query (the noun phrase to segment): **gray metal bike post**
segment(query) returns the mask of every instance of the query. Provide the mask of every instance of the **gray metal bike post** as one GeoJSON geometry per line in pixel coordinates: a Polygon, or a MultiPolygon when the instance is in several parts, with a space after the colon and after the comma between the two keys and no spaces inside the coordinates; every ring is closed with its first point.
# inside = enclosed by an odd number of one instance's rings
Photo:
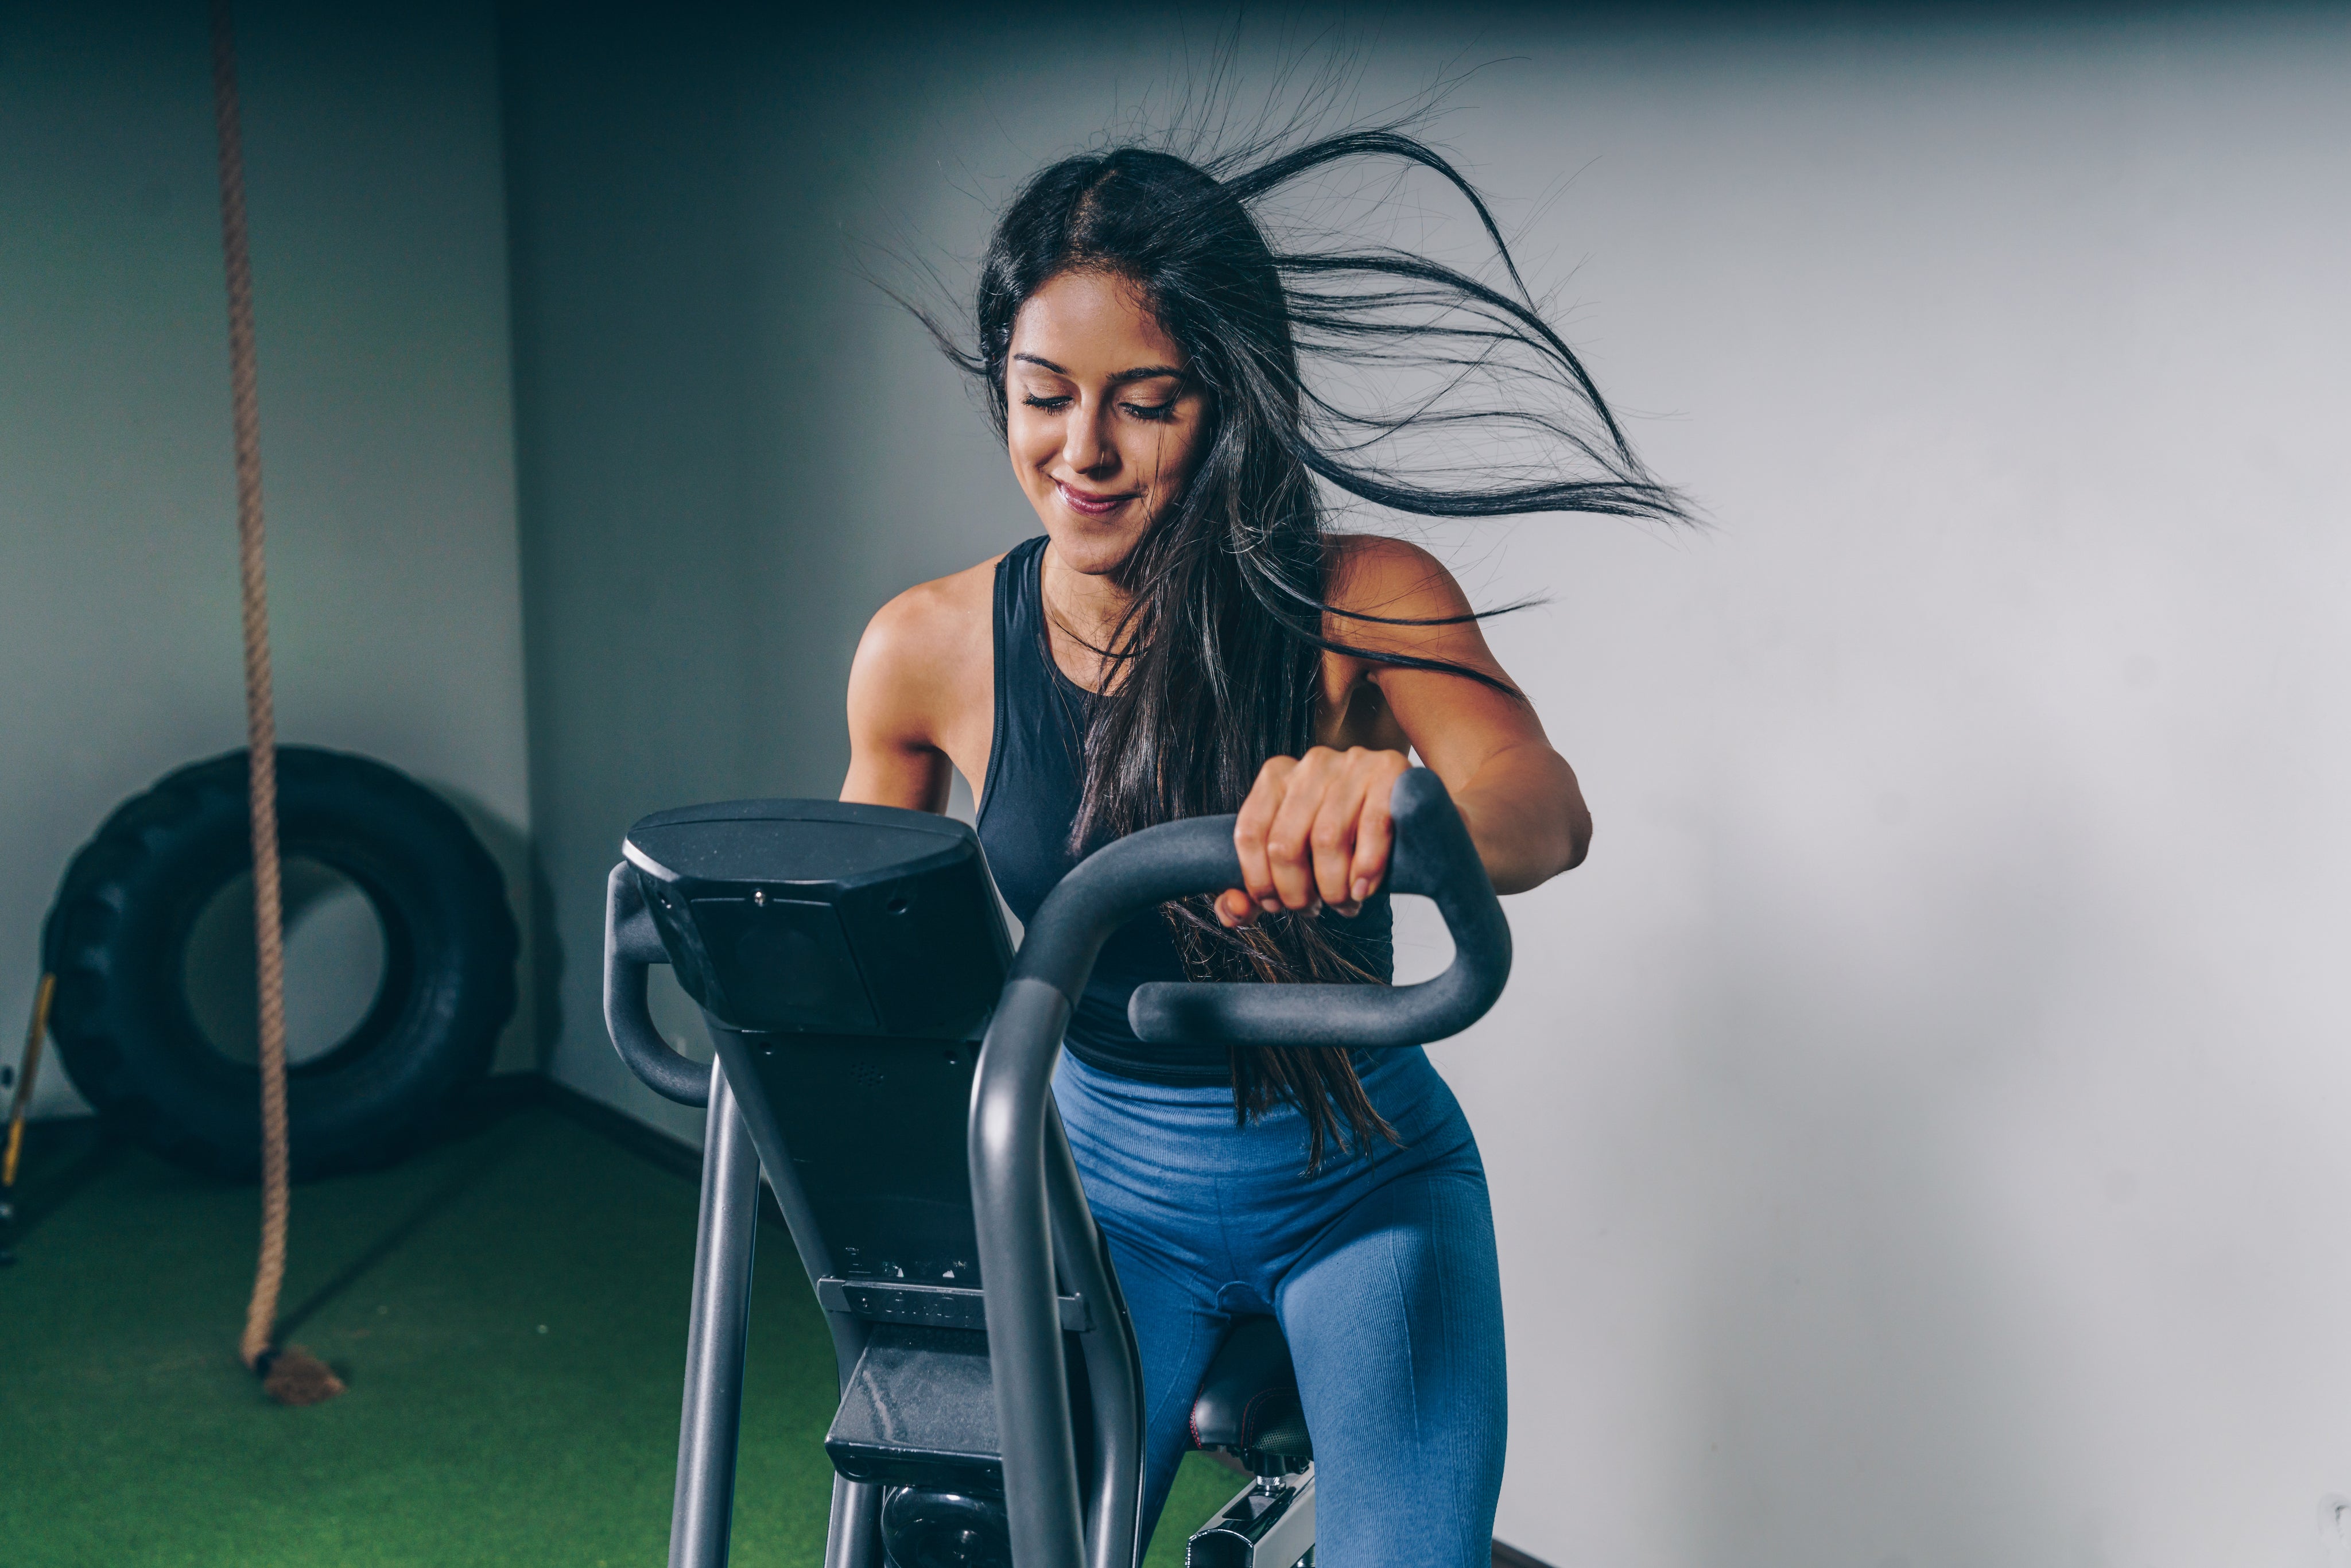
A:
{"type": "Polygon", "coordinates": [[[884,1557],[880,1524],[883,1487],[879,1484],[852,1482],[835,1474],[824,1568],[883,1568],[884,1557]]]}
{"type": "Polygon", "coordinates": [[[701,1202],[669,1560],[670,1568],[723,1568],[728,1555],[758,1210],[759,1160],[720,1064],[712,1062],[704,1154],[701,1202]]]}
{"type": "Polygon", "coordinates": [[[1071,1007],[1065,993],[1041,979],[1017,977],[1008,983],[991,1021],[976,1071],[969,1123],[969,1162],[996,1410],[1013,1560],[1018,1568],[1106,1568],[1087,1562],[1051,1240],[1044,1145],[1050,1081],[1071,1007]]]}

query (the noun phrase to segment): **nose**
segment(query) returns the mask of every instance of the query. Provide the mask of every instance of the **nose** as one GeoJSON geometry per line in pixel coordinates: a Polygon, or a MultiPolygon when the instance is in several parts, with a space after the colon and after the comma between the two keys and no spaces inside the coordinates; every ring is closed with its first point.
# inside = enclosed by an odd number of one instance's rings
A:
{"type": "Polygon", "coordinates": [[[1089,478],[1101,479],[1115,472],[1119,465],[1119,454],[1107,431],[1107,402],[1086,400],[1072,408],[1065,427],[1062,459],[1074,470],[1089,478]]]}

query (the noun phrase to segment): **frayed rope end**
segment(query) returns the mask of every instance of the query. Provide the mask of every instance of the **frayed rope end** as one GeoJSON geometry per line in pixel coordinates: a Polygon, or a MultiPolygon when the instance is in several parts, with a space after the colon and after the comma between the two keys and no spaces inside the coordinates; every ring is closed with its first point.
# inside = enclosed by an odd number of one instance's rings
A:
{"type": "Polygon", "coordinates": [[[345,1392],[346,1385],[325,1363],[321,1362],[302,1347],[291,1345],[265,1353],[257,1358],[253,1368],[263,1379],[264,1392],[277,1404],[291,1406],[304,1406],[322,1403],[345,1392]]]}

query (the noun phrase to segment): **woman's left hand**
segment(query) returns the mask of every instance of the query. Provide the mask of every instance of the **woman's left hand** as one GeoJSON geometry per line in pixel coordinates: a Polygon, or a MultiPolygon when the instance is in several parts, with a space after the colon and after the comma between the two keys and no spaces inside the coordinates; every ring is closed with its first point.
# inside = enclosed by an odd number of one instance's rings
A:
{"type": "Polygon", "coordinates": [[[1286,910],[1313,912],[1326,906],[1352,917],[1384,879],[1395,839],[1388,803],[1395,780],[1411,766],[1404,753],[1355,747],[1343,752],[1317,746],[1296,758],[1278,757],[1267,760],[1238,817],[1234,837],[1246,886],[1219,894],[1215,909],[1227,927],[1252,924],[1259,915],[1286,910]]]}

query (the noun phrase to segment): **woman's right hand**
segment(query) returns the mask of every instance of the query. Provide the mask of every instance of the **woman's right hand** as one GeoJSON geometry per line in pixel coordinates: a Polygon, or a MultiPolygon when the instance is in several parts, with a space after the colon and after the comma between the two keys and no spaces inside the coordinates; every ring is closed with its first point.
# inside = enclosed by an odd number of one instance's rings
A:
{"type": "Polygon", "coordinates": [[[1238,816],[1234,837],[1245,884],[1218,895],[1215,909],[1226,927],[1250,925],[1262,915],[1289,911],[1314,913],[1326,906],[1351,918],[1382,883],[1395,843],[1389,800],[1395,780],[1411,767],[1403,752],[1355,747],[1343,751],[1315,746],[1298,758],[1276,757],[1266,761],[1238,816]]]}

